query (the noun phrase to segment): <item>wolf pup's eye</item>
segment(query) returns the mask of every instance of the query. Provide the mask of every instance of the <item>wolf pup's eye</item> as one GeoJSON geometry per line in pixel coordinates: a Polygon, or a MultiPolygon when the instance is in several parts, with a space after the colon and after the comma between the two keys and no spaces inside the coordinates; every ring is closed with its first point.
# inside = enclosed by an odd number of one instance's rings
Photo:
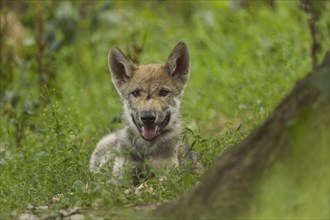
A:
{"type": "Polygon", "coordinates": [[[165,89],[161,89],[159,93],[159,95],[164,97],[168,95],[170,92],[169,91],[165,89]]]}
{"type": "Polygon", "coordinates": [[[140,90],[136,90],[130,93],[135,97],[139,97],[141,94],[140,95],[140,90]]]}

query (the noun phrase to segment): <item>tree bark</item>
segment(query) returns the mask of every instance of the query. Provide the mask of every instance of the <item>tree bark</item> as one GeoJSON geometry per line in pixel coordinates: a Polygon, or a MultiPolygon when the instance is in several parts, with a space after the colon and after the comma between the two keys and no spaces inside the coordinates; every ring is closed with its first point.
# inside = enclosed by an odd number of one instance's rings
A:
{"type": "Polygon", "coordinates": [[[185,196],[179,200],[163,206],[156,210],[156,215],[163,217],[182,219],[257,218],[329,218],[329,212],[329,97],[330,53],[328,52],[322,64],[297,83],[292,91],[282,102],[262,125],[256,129],[244,140],[223,153],[207,171],[198,185],[185,196]]]}

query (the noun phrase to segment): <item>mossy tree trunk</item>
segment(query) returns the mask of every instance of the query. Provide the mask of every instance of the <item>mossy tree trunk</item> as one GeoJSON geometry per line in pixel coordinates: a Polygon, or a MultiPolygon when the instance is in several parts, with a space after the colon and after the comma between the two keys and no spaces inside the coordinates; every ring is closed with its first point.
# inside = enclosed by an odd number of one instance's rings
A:
{"type": "Polygon", "coordinates": [[[157,215],[172,218],[215,219],[224,218],[228,219],[243,218],[329,218],[329,212],[329,96],[330,54],[329,52],[321,65],[303,79],[297,82],[293,90],[282,102],[262,125],[256,129],[243,141],[232,147],[218,158],[214,165],[207,170],[199,185],[181,199],[175,202],[167,204],[156,211],[157,215]]]}

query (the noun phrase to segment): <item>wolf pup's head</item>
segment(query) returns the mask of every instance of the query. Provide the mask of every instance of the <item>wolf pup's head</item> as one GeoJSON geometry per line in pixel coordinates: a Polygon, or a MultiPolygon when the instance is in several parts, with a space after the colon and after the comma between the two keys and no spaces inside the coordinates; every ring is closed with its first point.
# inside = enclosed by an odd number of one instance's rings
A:
{"type": "Polygon", "coordinates": [[[123,101],[123,105],[127,122],[133,126],[136,133],[141,135],[147,141],[152,141],[165,134],[173,132],[176,128],[181,126],[180,121],[180,113],[179,113],[182,94],[185,86],[189,78],[190,72],[190,55],[186,44],[180,41],[175,47],[166,62],[162,64],[157,64],[137,65],[124,55],[118,47],[114,46],[110,51],[108,59],[109,63],[109,67],[112,77],[112,81],[123,101]]]}

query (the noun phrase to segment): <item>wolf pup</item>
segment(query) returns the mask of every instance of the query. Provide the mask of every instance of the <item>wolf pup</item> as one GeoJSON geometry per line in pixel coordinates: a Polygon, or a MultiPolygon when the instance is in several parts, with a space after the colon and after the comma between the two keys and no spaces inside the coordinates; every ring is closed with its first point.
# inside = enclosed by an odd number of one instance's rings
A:
{"type": "Polygon", "coordinates": [[[150,176],[150,170],[166,167],[171,169],[180,166],[190,164],[192,169],[197,170],[201,169],[201,165],[197,160],[196,154],[191,151],[183,135],[184,130],[180,115],[180,107],[182,95],[190,75],[190,56],[186,43],[180,42],[175,47],[166,62],[162,64],[158,64],[136,65],[122,53],[118,47],[113,46],[108,57],[108,61],[113,83],[122,99],[124,114],[124,127],[116,132],[110,134],[99,141],[90,159],[90,170],[93,172],[98,172],[100,168],[109,161],[113,161],[112,182],[116,183],[123,178],[125,171],[128,167],[131,168],[133,180],[137,184],[139,180],[139,174],[147,170],[150,176]]]}

